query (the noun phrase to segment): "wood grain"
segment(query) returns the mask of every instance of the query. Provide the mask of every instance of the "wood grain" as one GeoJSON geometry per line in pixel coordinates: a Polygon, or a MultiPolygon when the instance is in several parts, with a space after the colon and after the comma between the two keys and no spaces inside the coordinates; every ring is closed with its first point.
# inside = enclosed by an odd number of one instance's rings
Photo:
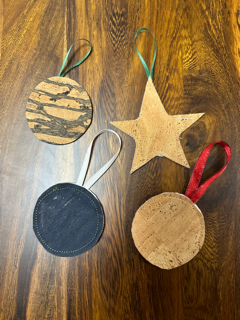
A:
{"type": "Polygon", "coordinates": [[[134,242],[137,248],[147,261],[163,269],[172,269],[178,267],[191,260],[199,251],[203,244],[205,236],[205,225],[203,215],[199,209],[190,199],[183,195],[176,193],[167,192],[156,196],[150,199],[139,208],[134,217],[132,227],[132,234],[134,242]]]}
{"type": "Polygon", "coordinates": [[[0,60],[1,58],[1,46],[2,40],[3,24],[4,14],[3,7],[4,9],[4,4],[3,0],[1,0],[0,3],[0,60]]]}
{"type": "MultiPolygon", "coordinates": [[[[86,320],[159,320],[240,320],[240,254],[239,227],[240,223],[239,118],[240,32],[238,19],[240,7],[238,0],[190,0],[114,1],[10,0],[5,2],[0,73],[1,120],[0,129],[1,163],[0,194],[0,319],[11,320],[81,319],[86,320]],[[118,131],[123,139],[123,148],[116,162],[92,189],[103,205],[105,217],[105,227],[100,241],[89,252],[73,258],[61,258],[50,255],[39,245],[32,228],[32,214],[37,199],[45,190],[56,183],[76,181],[87,147],[95,134],[101,129],[111,126],[108,121],[132,120],[138,117],[146,83],[146,75],[134,47],[134,35],[140,27],[149,27],[154,34],[158,45],[158,50],[154,73],[154,84],[167,113],[171,115],[205,112],[204,116],[181,135],[181,143],[191,169],[185,168],[165,158],[156,157],[131,175],[130,171],[134,154],[134,139],[118,131]],[[216,180],[197,204],[205,218],[206,237],[202,248],[197,256],[187,264],[172,270],[162,270],[152,265],[141,256],[135,246],[131,234],[132,221],[137,210],[149,199],[163,192],[185,192],[194,164],[205,146],[217,140],[224,140],[231,146],[233,153],[231,161],[223,175],[216,180]],[[28,126],[25,115],[25,108],[32,90],[43,80],[58,74],[67,49],[77,38],[88,38],[93,45],[92,55],[80,66],[71,71],[71,78],[85,88],[91,98],[94,111],[92,124],[83,137],[74,143],[59,146],[43,143],[35,138],[28,126]]],[[[89,177],[106,162],[117,149],[116,138],[106,134],[96,146],[89,172],[89,177]]],[[[203,177],[206,179],[223,166],[224,154],[219,146],[210,155],[203,177]]],[[[151,36],[141,38],[142,34],[138,36],[140,52],[149,65],[152,60],[154,48],[151,36]]],[[[89,48],[76,43],[74,53],[70,55],[68,67],[79,61],[79,56],[87,53],[89,48]]]]}

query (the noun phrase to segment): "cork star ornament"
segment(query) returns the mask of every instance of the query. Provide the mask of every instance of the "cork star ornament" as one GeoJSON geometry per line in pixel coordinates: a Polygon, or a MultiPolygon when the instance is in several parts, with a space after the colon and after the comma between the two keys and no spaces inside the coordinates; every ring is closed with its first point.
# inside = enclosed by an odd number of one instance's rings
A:
{"type": "Polygon", "coordinates": [[[144,165],[149,161],[156,156],[164,156],[177,163],[188,168],[189,168],[189,165],[181,145],[179,136],[200,118],[205,114],[201,113],[182,115],[169,115],[166,111],[154,86],[152,78],[157,49],[156,41],[154,36],[150,30],[146,28],[140,28],[135,35],[135,44],[136,50],[143,65],[148,78],[143,99],[140,113],[138,118],[134,120],[122,121],[114,121],[110,123],[134,138],[136,146],[131,172],[132,173],[144,165]],[[136,38],[141,31],[149,31],[154,38],[155,48],[153,61],[150,72],[136,45],[136,38]]]}

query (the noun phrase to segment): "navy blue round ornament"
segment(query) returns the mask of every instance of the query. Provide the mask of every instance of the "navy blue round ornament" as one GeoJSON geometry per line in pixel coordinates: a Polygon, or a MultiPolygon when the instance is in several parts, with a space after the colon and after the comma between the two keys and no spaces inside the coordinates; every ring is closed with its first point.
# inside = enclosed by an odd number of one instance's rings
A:
{"type": "Polygon", "coordinates": [[[99,132],[94,138],[87,151],[77,183],[78,184],[66,183],[60,183],[50,187],[38,199],[34,210],[33,219],[33,229],[39,241],[47,251],[57,256],[66,257],[75,256],[85,252],[94,246],[98,241],[102,233],[104,226],[104,216],[101,204],[97,198],[89,189],[108,169],[113,163],[117,157],[120,151],[121,143],[120,137],[112,130],[105,129],[99,132]],[[106,131],[112,132],[118,136],[120,146],[116,154],[83,186],[90,159],[93,142],[97,136],[106,131]]]}

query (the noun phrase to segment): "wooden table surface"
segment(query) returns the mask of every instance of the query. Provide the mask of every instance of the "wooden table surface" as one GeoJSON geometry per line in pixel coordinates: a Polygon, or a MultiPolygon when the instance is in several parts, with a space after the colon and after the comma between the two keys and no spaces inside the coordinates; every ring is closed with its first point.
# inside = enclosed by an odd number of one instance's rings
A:
{"type": "MultiPolygon", "coordinates": [[[[153,0],[149,1],[131,0],[99,1],[29,0],[0,0],[1,80],[0,164],[1,168],[0,235],[0,320],[63,320],[67,319],[96,320],[231,320],[240,319],[240,274],[239,151],[240,8],[238,0],[153,0]],[[92,188],[103,204],[105,215],[105,229],[97,245],[84,254],[70,258],[60,258],[47,253],[36,239],[32,226],[33,207],[41,193],[57,182],[75,182],[88,145],[95,134],[102,128],[114,128],[108,121],[136,119],[138,115],[147,79],[144,69],[134,48],[134,35],[140,27],[149,27],[155,35],[158,46],[154,75],[154,84],[169,115],[202,112],[207,113],[190,128],[183,133],[181,142],[191,168],[187,169],[165,158],[156,157],[137,171],[129,175],[136,145],[131,137],[116,129],[123,141],[122,150],[118,159],[110,169],[92,188]],[[198,204],[205,218],[206,236],[203,248],[191,262],[170,271],[162,270],[148,263],[135,248],[131,234],[132,221],[136,211],[145,201],[162,192],[175,192],[184,193],[198,157],[205,146],[220,139],[225,141],[232,147],[232,159],[226,171],[214,182],[198,204]],[[29,129],[25,116],[25,108],[29,95],[36,85],[45,79],[58,74],[65,55],[72,42],[81,37],[89,39],[93,46],[92,54],[80,67],[70,71],[69,76],[85,88],[91,97],[94,112],[92,124],[84,136],[74,143],[63,146],[50,145],[38,140],[29,129]]],[[[117,149],[117,139],[107,134],[97,140],[88,177],[104,164],[117,149]]],[[[210,157],[202,179],[208,178],[224,164],[224,154],[221,148],[215,147],[210,157]]],[[[147,33],[139,35],[138,42],[139,49],[150,66],[153,55],[153,41],[147,33]]],[[[69,60],[69,66],[78,61],[89,49],[78,41],[69,60]]]]}

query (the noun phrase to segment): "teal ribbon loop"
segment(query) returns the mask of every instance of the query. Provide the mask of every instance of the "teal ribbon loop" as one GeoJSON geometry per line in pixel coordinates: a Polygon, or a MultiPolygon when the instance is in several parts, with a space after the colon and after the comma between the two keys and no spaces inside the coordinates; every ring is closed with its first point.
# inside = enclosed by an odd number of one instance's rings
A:
{"type": "Polygon", "coordinates": [[[157,45],[156,40],[152,32],[147,28],[141,28],[136,32],[134,40],[136,50],[141,61],[146,72],[148,79],[150,75],[150,77],[153,78],[153,71],[156,58],[157,50],[157,45]],[[150,32],[154,40],[155,49],[154,50],[154,55],[152,64],[151,69],[151,71],[149,71],[148,67],[142,56],[137,48],[136,41],[136,39],[139,33],[143,31],[147,31],[150,32]]]}
{"type": "Polygon", "coordinates": [[[59,77],[63,77],[70,71],[74,68],[78,66],[87,59],[87,58],[90,54],[92,49],[92,46],[89,40],[85,39],[79,39],[75,41],[71,46],[68,51],[63,63],[60,71],[58,75],[59,77]],[[81,41],[79,40],[83,40],[88,42],[90,46],[90,48],[88,52],[85,56],[85,57],[80,60],[79,62],[74,65],[69,69],[67,71],[63,72],[63,70],[67,61],[69,55],[72,48],[77,41],[81,41]]]}

